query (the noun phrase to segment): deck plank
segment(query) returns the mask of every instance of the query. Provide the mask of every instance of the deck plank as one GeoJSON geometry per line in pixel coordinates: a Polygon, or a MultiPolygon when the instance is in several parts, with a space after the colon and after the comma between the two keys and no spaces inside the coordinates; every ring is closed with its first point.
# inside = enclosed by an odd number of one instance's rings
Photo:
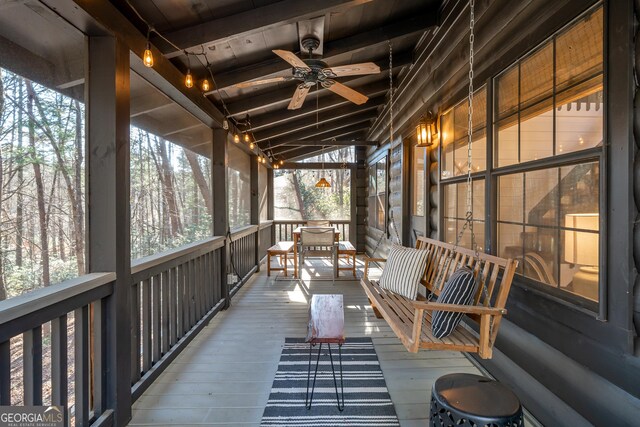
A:
{"type": "Polygon", "coordinates": [[[302,283],[292,280],[281,280],[281,274],[274,274],[268,279],[264,270],[257,274],[235,295],[229,310],[219,313],[187,347],[134,405],[131,425],[201,425],[258,426],[268,398],[285,337],[305,337],[308,309],[306,303],[312,294],[340,293],[344,295],[346,337],[372,337],[389,390],[402,426],[426,425],[431,388],[436,378],[449,372],[478,372],[463,354],[450,351],[421,351],[415,354],[409,354],[384,321],[375,317],[360,286],[357,281],[317,281],[302,283]]]}

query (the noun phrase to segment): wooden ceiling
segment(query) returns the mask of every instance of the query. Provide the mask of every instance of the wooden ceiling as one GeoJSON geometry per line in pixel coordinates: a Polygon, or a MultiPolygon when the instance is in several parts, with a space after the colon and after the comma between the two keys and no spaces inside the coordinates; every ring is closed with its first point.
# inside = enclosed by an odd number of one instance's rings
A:
{"type": "MultiPolygon", "coordinates": [[[[312,156],[333,137],[341,144],[351,140],[361,141],[385,100],[389,87],[389,40],[393,47],[393,73],[396,77],[411,63],[415,47],[425,31],[437,23],[440,0],[197,0],[180,1],[170,0],[128,0],[146,21],[180,48],[193,52],[204,52],[211,66],[216,85],[213,90],[204,95],[244,131],[243,123],[249,114],[252,131],[260,147],[284,159],[312,156]],[[272,53],[272,49],[284,49],[300,54],[300,31],[303,21],[319,18],[322,43],[322,59],[330,66],[373,61],[379,66],[382,72],[376,75],[343,77],[338,81],[370,97],[368,103],[358,106],[321,87],[317,92],[314,87],[300,110],[286,110],[297,84],[295,80],[239,89],[234,84],[265,78],[291,75],[291,66],[272,53]]],[[[187,57],[156,36],[151,40],[180,70],[187,71],[187,57]]],[[[146,33],[146,26],[124,0],[110,0],[142,33],[146,33]]],[[[190,57],[190,66],[196,80],[207,75],[204,58],[190,57]]],[[[158,102],[167,102],[158,97],[158,102]]]]}

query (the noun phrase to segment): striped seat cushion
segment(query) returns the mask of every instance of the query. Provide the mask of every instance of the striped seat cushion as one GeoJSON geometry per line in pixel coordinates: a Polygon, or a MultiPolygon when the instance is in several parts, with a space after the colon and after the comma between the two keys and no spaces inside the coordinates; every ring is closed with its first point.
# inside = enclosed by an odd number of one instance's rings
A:
{"type": "MultiPolygon", "coordinates": [[[[471,305],[476,291],[476,281],[472,270],[467,267],[462,267],[455,271],[446,282],[440,295],[437,299],[438,303],[465,305],[471,305]]],[[[435,338],[442,338],[448,336],[454,331],[462,319],[463,313],[458,312],[438,311],[432,312],[432,333],[435,338]]]]}
{"type": "Polygon", "coordinates": [[[391,249],[379,281],[379,285],[383,288],[413,300],[417,297],[420,280],[424,274],[426,261],[428,254],[428,250],[413,249],[395,245],[391,249]]]}

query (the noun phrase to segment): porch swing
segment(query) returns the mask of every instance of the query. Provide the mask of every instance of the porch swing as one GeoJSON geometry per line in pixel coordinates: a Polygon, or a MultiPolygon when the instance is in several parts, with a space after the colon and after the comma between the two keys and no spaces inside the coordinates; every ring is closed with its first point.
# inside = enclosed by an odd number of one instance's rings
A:
{"type": "MultiPolygon", "coordinates": [[[[377,282],[368,278],[369,262],[387,262],[382,258],[365,258],[365,270],[361,283],[378,318],[384,318],[409,352],[416,352],[420,349],[460,351],[478,354],[482,359],[490,359],[502,317],[507,313],[505,306],[517,265],[517,260],[506,259],[480,252],[473,227],[472,172],[473,86],[474,1],[470,0],[470,49],[469,66],[467,181],[466,210],[465,221],[453,244],[423,237],[417,239],[416,248],[428,251],[424,273],[420,282],[427,296],[413,300],[383,288],[377,282]],[[451,304],[434,301],[441,293],[452,274],[465,266],[473,272],[477,290],[470,305],[451,304]],[[434,311],[462,313],[467,321],[459,325],[448,335],[437,339],[432,332],[432,316],[434,311]],[[471,249],[458,247],[467,228],[471,238],[471,249]],[[468,326],[472,323],[477,324],[477,333],[468,326]]],[[[391,114],[390,121],[391,140],[393,130],[391,114]]],[[[390,105],[394,102],[391,92],[390,105]]]]}

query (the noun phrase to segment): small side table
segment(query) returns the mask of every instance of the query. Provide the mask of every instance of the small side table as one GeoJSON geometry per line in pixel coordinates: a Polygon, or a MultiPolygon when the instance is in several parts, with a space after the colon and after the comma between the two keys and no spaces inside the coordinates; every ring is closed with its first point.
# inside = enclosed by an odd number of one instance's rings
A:
{"type": "Polygon", "coordinates": [[[489,425],[493,427],[524,427],[522,408],[518,398],[513,392],[501,383],[482,376],[469,374],[448,374],[437,379],[432,390],[430,417],[430,426],[482,426],[489,425]]]}
{"type": "Polygon", "coordinates": [[[307,409],[311,409],[321,352],[322,348],[322,344],[327,344],[330,358],[338,409],[344,411],[344,392],[342,368],[341,347],[345,340],[344,333],[344,318],[343,295],[339,294],[331,294],[317,295],[312,296],[309,311],[309,315],[308,330],[306,340],[309,344],[309,362],[305,403],[307,409]],[[331,348],[331,344],[338,344],[339,363],[340,371],[340,384],[341,392],[339,395],[336,375],[331,348]],[[319,344],[318,352],[311,390],[309,394],[309,387],[311,380],[312,348],[317,344],[319,344]]]}

